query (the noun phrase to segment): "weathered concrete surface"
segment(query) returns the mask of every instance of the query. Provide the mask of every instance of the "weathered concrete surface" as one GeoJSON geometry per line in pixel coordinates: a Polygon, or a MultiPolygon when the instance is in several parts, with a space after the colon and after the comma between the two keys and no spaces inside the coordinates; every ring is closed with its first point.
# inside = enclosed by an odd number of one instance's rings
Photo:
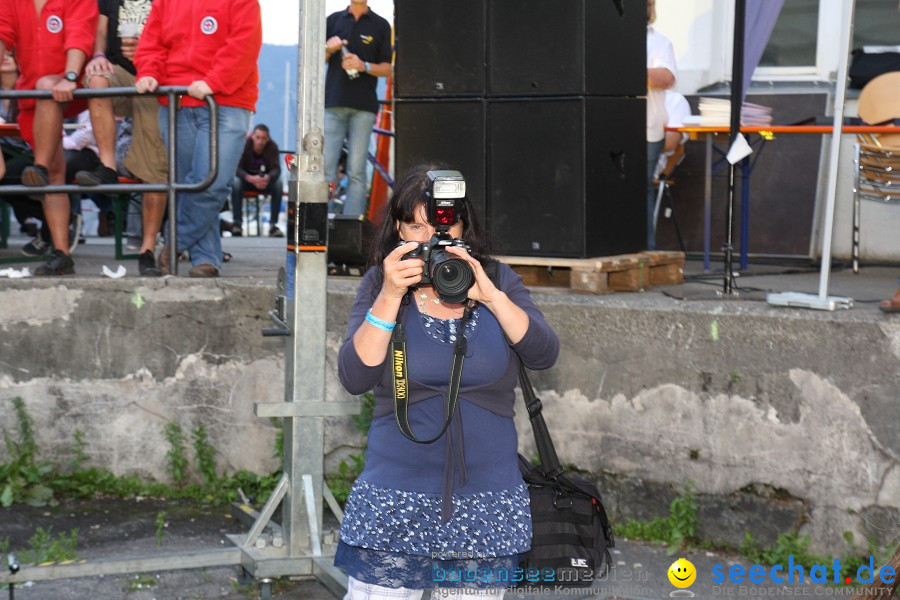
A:
{"type": "MultiPolygon", "coordinates": [[[[870,535],[885,539],[896,532],[900,510],[900,322],[865,309],[833,314],[774,309],[757,302],[679,302],[654,293],[604,296],[541,293],[534,296],[564,342],[558,367],[534,376],[561,459],[598,479],[614,518],[660,516],[687,482],[693,482],[701,507],[701,531],[709,538],[737,545],[749,530],[760,543],[770,543],[780,532],[797,529],[812,536],[818,549],[839,553],[846,530],[862,548],[870,535]]],[[[0,422],[9,431],[11,399],[21,395],[37,425],[38,442],[44,456],[60,460],[68,458],[75,430],[84,431],[90,457],[116,472],[166,479],[164,425],[177,421],[186,432],[204,423],[224,469],[274,470],[279,461],[272,456],[276,424],[253,416],[252,402],[283,399],[283,339],[260,337],[274,293],[271,285],[240,280],[192,281],[171,278],[157,281],[78,279],[4,282],[0,295],[0,422]]],[[[329,280],[326,400],[347,399],[335,376],[335,358],[358,281],[329,280]]],[[[326,420],[327,469],[363,443],[347,418],[326,420]]],[[[518,415],[523,453],[534,454],[527,419],[518,415]]]]}

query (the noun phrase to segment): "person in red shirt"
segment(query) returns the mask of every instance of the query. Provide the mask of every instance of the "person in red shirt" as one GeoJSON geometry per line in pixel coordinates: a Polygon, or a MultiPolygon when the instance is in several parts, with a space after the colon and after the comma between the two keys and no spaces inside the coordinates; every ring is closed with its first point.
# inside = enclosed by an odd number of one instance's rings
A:
{"type": "MultiPolygon", "coordinates": [[[[65,184],[65,165],[61,140],[63,116],[74,116],[86,106],[83,101],[73,102],[73,93],[88,55],[92,49],[98,14],[97,0],[1,0],[0,5],[0,61],[6,52],[15,50],[20,72],[16,87],[20,89],[52,90],[52,100],[20,100],[18,121],[22,136],[34,149],[35,164],[22,172],[23,185],[34,186],[65,184]]],[[[44,265],[36,269],[35,275],[59,275],[74,274],[74,264],[69,254],[68,231],[70,206],[67,194],[45,194],[41,200],[55,248],[44,265]]]]}
{"type": "MultiPolygon", "coordinates": [[[[184,97],[177,112],[176,170],[179,182],[195,182],[203,180],[209,171],[209,110],[204,99],[213,93],[218,104],[218,167],[216,179],[206,190],[194,193],[179,193],[177,200],[177,228],[176,251],[189,253],[192,265],[189,275],[193,277],[217,277],[223,261],[218,216],[224,205],[244,144],[251,114],[257,103],[259,78],[257,62],[262,43],[262,28],[258,0],[155,0],[139,41],[134,62],[137,69],[136,88],[139,92],[153,91],[159,86],[188,86],[189,96],[184,97]]],[[[168,101],[161,96],[160,131],[168,139],[168,101]]],[[[168,246],[174,240],[168,240],[159,258],[160,270],[168,272],[168,246]]]]}

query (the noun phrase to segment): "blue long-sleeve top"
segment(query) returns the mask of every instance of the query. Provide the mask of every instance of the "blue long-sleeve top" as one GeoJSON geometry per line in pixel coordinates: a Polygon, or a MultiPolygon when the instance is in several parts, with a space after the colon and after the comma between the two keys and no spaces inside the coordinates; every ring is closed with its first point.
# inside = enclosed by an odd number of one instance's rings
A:
{"type": "MultiPolygon", "coordinates": [[[[502,263],[498,270],[498,287],[528,315],[529,323],[525,336],[515,344],[509,343],[494,315],[483,306],[479,306],[477,325],[467,342],[457,413],[447,434],[431,444],[418,444],[407,439],[400,432],[393,417],[393,383],[391,369],[387,360],[376,366],[364,366],[355,350],[352,339],[380,290],[382,279],[381,269],[373,268],[367,272],[359,288],[338,359],[339,379],[350,393],[359,394],[374,388],[375,403],[374,418],[369,434],[366,465],[360,479],[377,487],[442,495],[444,500],[442,520],[447,521],[451,495],[506,490],[522,484],[517,464],[517,438],[513,418],[519,361],[532,369],[546,369],[553,365],[559,353],[559,339],[532,300],[519,275],[502,263]]],[[[410,405],[409,420],[414,433],[421,439],[431,438],[443,424],[443,408],[453,356],[453,344],[441,343],[430,336],[416,304],[412,302],[400,313],[406,331],[410,405]]]]}

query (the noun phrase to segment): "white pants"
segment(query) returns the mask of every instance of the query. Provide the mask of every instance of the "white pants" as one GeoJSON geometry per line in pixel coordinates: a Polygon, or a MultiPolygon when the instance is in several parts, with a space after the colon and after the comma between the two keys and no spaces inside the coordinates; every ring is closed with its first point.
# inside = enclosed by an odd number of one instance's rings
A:
{"type": "MultiPolygon", "coordinates": [[[[373,584],[361,582],[349,576],[348,589],[343,600],[420,600],[425,590],[420,589],[398,588],[389,588],[373,584]]],[[[503,600],[506,588],[477,589],[455,588],[443,588],[437,587],[432,592],[432,600],[446,599],[453,600],[503,600]]]]}

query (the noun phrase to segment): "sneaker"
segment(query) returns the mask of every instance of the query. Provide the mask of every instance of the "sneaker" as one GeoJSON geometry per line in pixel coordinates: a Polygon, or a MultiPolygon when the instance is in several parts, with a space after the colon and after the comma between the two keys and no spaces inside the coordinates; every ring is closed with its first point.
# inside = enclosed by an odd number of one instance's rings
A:
{"type": "Polygon", "coordinates": [[[28,166],[22,171],[21,178],[22,184],[29,187],[36,187],[49,185],[49,172],[46,166],[36,164],[28,166]]]}
{"type": "Polygon", "coordinates": [[[202,263],[189,270],[189,277],[198,278],[211,278],[218,277],[219,273],[218,269],[209,263],[202,263]]]}
{"type": "Polygon", "coordinates": [[[139,255],[138,260],[139,274],[143,277],[158,277],[162,275],[161,269],[157,267],[155,256],[153,250],[147,250],[139,255]]]}
{"type": "Polygon", "coordinates": [[[30,237],[37,237],[39,231],[36,223],[28,221],[20,226],[20,232],[25,234],[30,237]]]}
{"type": "Polygon", "coordinates": [[[51,245],[38,236],[25,245],[21,250],[21,253],[26,256],[34,257],[48,255],[51,251],[51,245]]]}
{"type": "Polygon", "coordinates": [[[75,274],[74,263],[71,257],[60,250],[53,250],[46,262],[35,270],[35,276],[54,276],[71,275],[75,274]]]}
{"type": "Polygon", "coordinates": [[[83,221],[81,214],[73,214],[70,218],[70,222],[68,231],[69,251],[70,254],[76,250],[80,240],[83,221]]]}
{"type": "Polygon", "coordinates": [[[78,184],[84,186],[94,186],[104,184],[114,184],[118,183],[118,175],[116,171],[104,165],[101,165],[92,171],[78,171],[75,175],[75,179],[78,184]]]}
{"type": "Polygon", "coordinates": [[[269,237],[274,237],[279,238],[284,237],[284,233],[282,232],[278,226],[272,226],[269,231],[269,237]]]}
{"type": "Polygon", "coordinates": [[[170,275],[170,247],[168,243],[165,243],[163,246],[158,258],[158,267],[162,275],[170,275]]]}

